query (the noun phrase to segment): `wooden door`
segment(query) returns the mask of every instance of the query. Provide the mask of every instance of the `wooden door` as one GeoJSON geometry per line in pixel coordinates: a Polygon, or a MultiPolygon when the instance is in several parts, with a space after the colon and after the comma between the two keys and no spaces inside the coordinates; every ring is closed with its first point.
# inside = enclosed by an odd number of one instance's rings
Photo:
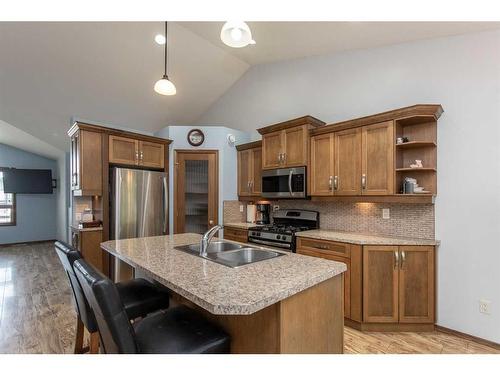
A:
{"type": "Polygon", "coordinates": [[[174,202],[174,233],[203,233],[213,226],[218,224],[218,150],[175,150],[174,202]]]}
{"type": "Polygon", "coordinates": [[[154,168],[164,168],[164,162],[165,158],[164,145],[159,143],[150,142],[144,141],[139,141],[139,159],[142,166],[154,168]]]}
{"type": "Polygon", "coordinates": [[[250,185],[251,163],[251,157],[252,157],[250,148],[249,150],[238,151],[238,196],[249,196],[251,193],[250,185]]]}
{"type": "Polygon", "coordinates": [[[394,149],[393,120],[381,123],[362,127],[362,194],[367,195],[390,195],[394,193],[394,149]]]}
{"type": "Polygon", "coordinates": [[[251,179],[251,188],[253,196],[261,196],[262,192],[262,147],[250,149],[251,155],[251,162],[252,166],[251,170],[252,174],[251,179]]]}
{"type": "Polygon", "coordinates": [[[273,133],[264,134],[262,137],[262,169],[270,169],[277,168],[283,165],[282,158],[281,156],[283,152],[282,147],[283,131],[271,132],[273,133]]]}
{"type": "Polygon", "coordinates": [[[334,157],[334,140],[332,134],[324,134],[312,137],[311,138],[311,152],[310,175],[310,195],[317,196],[328,196],[333,194],[334,157]]]}
{"type": "Polygon", "coordinates": [[[335,163],[334,174],[334,189],[335,195],[361,195],[361,128],[355,128],[334,133],[335,142],[334,143],[334,159],[335,163]]]}
{"type": "Polygon", "coordinates": [[[284,153],[284,165],[287,167],[303,166],[307,165],[307,143],[308,137],[307,126],[300,126],[296,127],[290,128],[284,130],[284,140],[282,145],[282,149],[284,153]]]}
{"type": "Polygon", "coordinates": [[[109,163],[112,163],[128,165],[137,165],[139,160],[139,142],[136,140],[124,137],[109,135],[109,163]]]}
{"type": "Polygon", "coordinates": [[[398,312],[398,301],[399,297],[398,293],[399,257],[398,246],[363,246],[363,317],[365,322],[398,322],[399,317],[398,312]]]}
{"type": "Polygon", "coordinates": [[[434,247],[430,246],[400,246],[399,296],[399,321],[402,323],[433,323],[435,307],[434,303],[435,299],[434,284],[434,247]]]}

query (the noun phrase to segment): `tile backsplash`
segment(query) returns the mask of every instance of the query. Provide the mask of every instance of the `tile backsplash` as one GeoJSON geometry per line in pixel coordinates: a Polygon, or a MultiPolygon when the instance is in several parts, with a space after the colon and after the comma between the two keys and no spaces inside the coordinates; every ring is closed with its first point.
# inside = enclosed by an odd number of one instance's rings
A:
{"type": "MultiPolygon", "coordinates": [[[[279,205],[280,209],[303,209],[319,211],[320,215],[320,229],[326,229],[383,235],[429,239],[434,239],[435,233],[435,226],[434,205],[430,204],[373,203],[322,202],[316,202],[305,200],[281,200],[272,202],[272,205],[279,205]],[[384,207],[390,209],[390,219],[381,218],[384,207]]],[[[246,221],[246,213],[239,213],[239,204],[247,205],[245,202],[231,201],[224,201],[224,222],[246,221]]]]}

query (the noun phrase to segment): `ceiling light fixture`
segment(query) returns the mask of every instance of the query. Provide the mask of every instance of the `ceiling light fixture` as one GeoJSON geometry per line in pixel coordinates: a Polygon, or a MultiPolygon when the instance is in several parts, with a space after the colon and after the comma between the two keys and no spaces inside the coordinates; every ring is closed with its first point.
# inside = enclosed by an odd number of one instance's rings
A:
{"type": "Polygon", "coordinates": [[[241,21],[227,21],[223,26],[220,35],[221,39],[223,43],[231,47],[236,48],[240,48],[245,47],[250,44],[257,44],[252,38],[250,29],[246,23],[241,21]]]}
{"type": "Polygon", "coordinates": [[[176,88],[172,81],[169,80],[167,73],[167,22],[165,22],[165,31],[164,64],[164,74],[162,78],[156,82],[154,86],[154,90],[159,94],[164,95],[176,95],[176,88]]]}

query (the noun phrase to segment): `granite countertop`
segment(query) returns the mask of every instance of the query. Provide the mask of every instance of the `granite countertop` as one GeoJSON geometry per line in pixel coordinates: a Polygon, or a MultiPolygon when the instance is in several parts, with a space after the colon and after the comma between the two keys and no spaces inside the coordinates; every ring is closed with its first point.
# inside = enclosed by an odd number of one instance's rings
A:
{"type": "Polygon", "coordinates": [[[173,247],[200,242],[201,235],[188,233],[172,235],[108,241],[101,244],[102,248],[120,259],[144,272],[147,276],[152,278],[213,314],[224,315],[249,315],[346,271],[346,265],[343,263],[291,253],[272,259],[251,264],[236,268],[231,268],[175,249],[173,247]]]}
{"type": "Polygon", "coordinates": [[[423,245],[432,246],[439,245],[440,241],[436,240],[422,239],[414,238],[396,237],[382,236],[370,234],[361,234],[352,232],[348,232],[329,230],[324,230],[320,229],[318,230],[312,230],[297,232],[295,236],[301,237],[334,241],[354,244],[363,245],[423,245]]]}
{"type": "Polygon", "coordinates": [[[231,227],[241,229],[248,229],[252,227],[261,226],[263,225],[261,225],[253,223],[241,222],[232,222],[228,223],[224,223],[224,226],[227,227],[231,227]]]}

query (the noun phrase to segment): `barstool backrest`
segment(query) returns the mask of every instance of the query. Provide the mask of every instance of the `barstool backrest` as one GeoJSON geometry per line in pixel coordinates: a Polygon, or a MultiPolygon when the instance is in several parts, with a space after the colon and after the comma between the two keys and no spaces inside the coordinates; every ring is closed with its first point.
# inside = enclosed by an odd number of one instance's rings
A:
{"type": "Polygon", "coordinates": [[[102,345],[105,353],[116,354],[130,354],[138,352],[134,330],[129,320],[115,284],[113,282],[83,259],[79,259],[74,262],[73,267],[85,295],[94,313],[99,330],[102,345]]]}
{"type": "Polygon", "coordinates": [[[73,268],[73,264],[75,260],[81,259],[81,255],[79,251],[76,250],[69,245],[58,240],[55,244],[55,249],[66,272],[72,290],[75,303],[76,311],[80,319],[89,332],[93,333],[97,331],[97,324],[93,313],[80,285],[79,281],[77,279],[73,268]]]}

